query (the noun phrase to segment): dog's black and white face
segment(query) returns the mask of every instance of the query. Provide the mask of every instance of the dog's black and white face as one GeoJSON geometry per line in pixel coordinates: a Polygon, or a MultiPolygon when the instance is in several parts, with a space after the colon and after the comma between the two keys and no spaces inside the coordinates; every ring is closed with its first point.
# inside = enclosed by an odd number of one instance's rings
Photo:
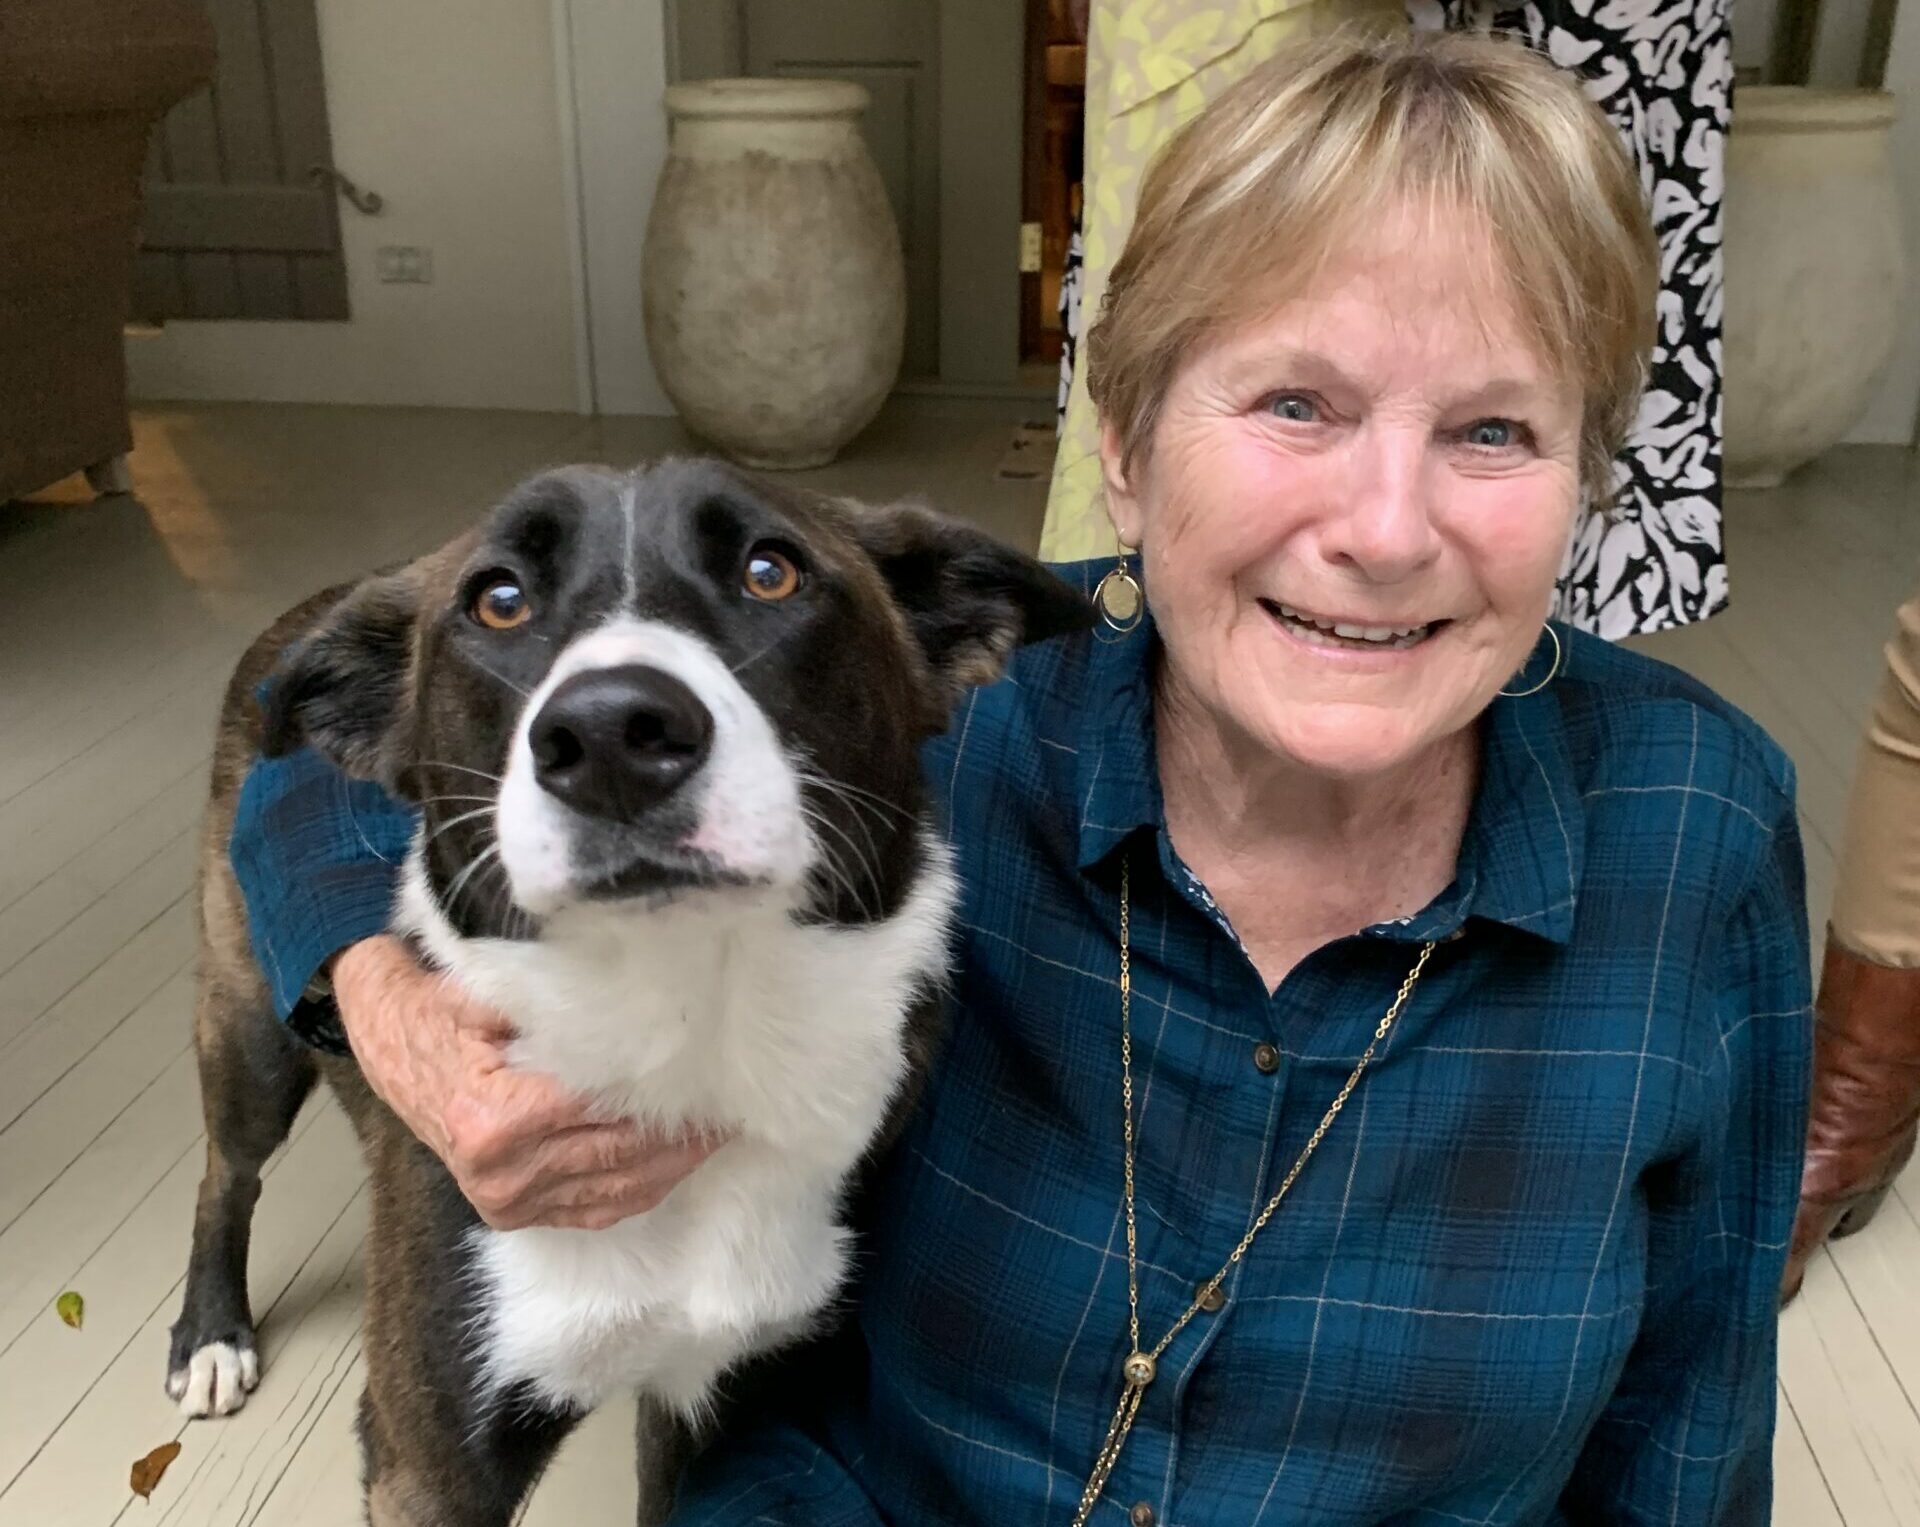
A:
{"type": "Polygon", "coordinates": [[[770,483],[708,460],[671,460],[628,474],[581,467],[546,473],[520,486],[470,535],[396,573],[370,579],[340,602],[290,659],[269,695],[265,748],[276,753],[309,742],[353,774],[376,779],[423,806],[428,880],[451,924],[465,935],[521,934],[565,907],[731,887],[795,889],[809,914],[849,922],[888,915],[910,878],[921,809],[918,744],[942,727],[963,688],[995,678],[1016,645],[1089,625],[1088,603],[1032,561],[972,530],[913,506],[865,508],[770,483]]]}

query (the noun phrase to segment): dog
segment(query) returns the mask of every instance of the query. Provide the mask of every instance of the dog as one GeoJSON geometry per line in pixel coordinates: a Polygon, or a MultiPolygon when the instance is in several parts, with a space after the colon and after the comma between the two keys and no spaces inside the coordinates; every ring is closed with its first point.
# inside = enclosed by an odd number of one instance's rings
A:
{"type": "Polygon", "coordinates": [[[260,1377],[245,1265],[262,1166],[323,1074],[356,1125],[371,1175],[361,1435],[368,1514],[375,1527],[505,1527],[569,1427],[612,1394],[637,1392],[679,1431],[702,1421],[726,1373],[821,1326],[848,1269],[844,1201],[859,1170],[903,1125],[938,1032],[956,881],[916,760],[968,688],[998,678],[1015,646],[1090,626],[1089,601],[1033,560],[914,504],[867,508],[763,480],[710,460],[670,459],[630,473],[566,467],[523,482],[471,532],[408,566],[315,596],[267,630],[238,665],[220,720],[201,866],[202,955],[195,1032],[208,1144],[182,1312],[173,1329],[166,1387],[190,1417],[234,1411],[260,1377]],[[509,1058],[592,1096],[608,1116],[732,1137],[655,1209],[603,1230],[488,1229],[438,1159],[373,1095],[352,1062],[302,1046],[274,1015],[228,855],[237,797],[251,759],[304,747],[418,805],[421,821],[402,872],[391,928],[517,1025],[509,1058]]]}

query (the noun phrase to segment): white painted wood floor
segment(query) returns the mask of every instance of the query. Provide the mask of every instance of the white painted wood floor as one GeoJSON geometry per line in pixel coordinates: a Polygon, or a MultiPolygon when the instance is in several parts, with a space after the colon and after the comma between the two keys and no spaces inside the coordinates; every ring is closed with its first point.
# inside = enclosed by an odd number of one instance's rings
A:
{"type": "MultiPolygon", "coordinates": [[[[238,406],[144,409],[134,464],[140,499],[90,502],[72,485],[0,510],[0,1170],[0,1526],[330,1527],[359,1519],[353,1411],[360,1385],[358,1252],[366,1221],[360,1166],[348,1129],[330,1102],[313,1103],[274,1162],[255,1228],[252,1279],[267,1376],[239,1417],[184,1427],[160,1386],[203,1149],[190,1041],[193,855],[213,718],[228,667],[254,631],[301,594],[445,538],[523,471],[568,458],[626,461],[684,444],[673,424],[548,416],[238,406]],[[146,1506],[127,1491],[131,1460],[177,1436],[184,1450],[146,1506]],[[52,1303],[67,1288],[86,1298],[84,1329],[62,1326],[52,1303]]],[[[1920,473],[1905,454],[1843,451],[1773,495],[1737,495],[1728,508],[1735,608],[1710,624],[1645,642],[1746,706],[1799,763],[1814,926],[1823,922],[1853,752],[1877,678],[1879,641],[1920,560],[1920,473]]],[[[1802,1299],[1783,1318],[1777,1523],[1782,1527],[1920,1527],[1920,1167],[1866,1233],[1818,1257],[1802,1299]]],[[[813,477],[866,497],[917,492],[1029,546],[1037,535],[1044,487],[993,480],[1018,405],[919,402],[893,408],[847,460],[813,477]]],[[[615,1406],[578,1432],[537,1494],[526,1520],[537,1527],[631,1522],[630,1413],[615,1406]]]]}

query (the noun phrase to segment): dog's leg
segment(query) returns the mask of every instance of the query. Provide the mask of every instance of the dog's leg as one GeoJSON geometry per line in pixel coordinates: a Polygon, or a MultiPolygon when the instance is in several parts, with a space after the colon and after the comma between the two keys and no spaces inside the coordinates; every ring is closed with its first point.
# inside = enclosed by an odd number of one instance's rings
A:
{"type": "Polygon", "coordinates": [[[495,1392],[484,1371],[485,1290],[473,1264],[472,1236],[480,1221],[440,1162],[372,1095],[350,1081],[336,1086],[362,1131],[370,1166],[371,1218],[362,1256],[367,1291],[361,1344],[368,1372],[359,1425],[368,1513],[376,1527],[507,1527],[578,1416],[546,1407],[523,1388],[495,1392]]]}
{"type": "Polygon", "coordinates": [[[508,1400],[501,1413],[468,1426],[458,1422],[465,1407],[455,1396],[418,1391],[402,1398],[370,1372],[370,1385],[362,1400],[360,1422],[368,1518],[373,1527],[511,1527],[560,1442],[576,1423],[578,1417],[533,1409],[508,1400]]]}
{"type": "Polygon", "coordinates": [[[638,1494],[637,1527],[663,1527],[670,1517],[675,1504],[680,1476],[697,1451],[697,1440],[690,1425],[676,1413],[644,1395],[640,1398],[636,1434],[636,1463],[639,1487],[638,1494]]]}
{"type": "Polygon", "coordinates": [[[285,1138],[317,1075],[313,1057],[275,1018],[256,972],[236,968],[209,943],[205,950],[195,1029],[207,1139],[207,1167],[200,1187],[183,1308],[171,1334],[166,1391],[189,1417],[221,1416],[238,1410],[259,1379],[259,1363],[247,1288],[247,1263],[251,1224],[264,1161],[285,1138]]]}

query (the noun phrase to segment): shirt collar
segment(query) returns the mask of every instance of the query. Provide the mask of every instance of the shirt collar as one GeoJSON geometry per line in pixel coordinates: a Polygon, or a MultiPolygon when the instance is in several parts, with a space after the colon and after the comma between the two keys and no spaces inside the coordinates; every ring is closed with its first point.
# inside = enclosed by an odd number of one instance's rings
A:
{"type": "MultiPolygon", "coordinates": [[[[1448,937],[1470,918],[1492,921],[1562,944],[1571,937],[1584,845],[1584,823],[1559,699],[1551,682],[1535,694],[1496,698],[1483,716],[1479,782],[1451,886],[1418,914],[1378,931],[1411,940],[1448,937]]],[[[1159,640],[1150,617],[1123,637],[1101,631],[1091,642],[1077,759],[1078,863],[1082,871],[1096,866],[1140,829],[1162,830],[1165,818],[1155,756],[1150,678],[1159,640]]],[[[1545,650],[1536,650],[1520,676],[1522,687],[1544,669],[1545,650]]]]}

